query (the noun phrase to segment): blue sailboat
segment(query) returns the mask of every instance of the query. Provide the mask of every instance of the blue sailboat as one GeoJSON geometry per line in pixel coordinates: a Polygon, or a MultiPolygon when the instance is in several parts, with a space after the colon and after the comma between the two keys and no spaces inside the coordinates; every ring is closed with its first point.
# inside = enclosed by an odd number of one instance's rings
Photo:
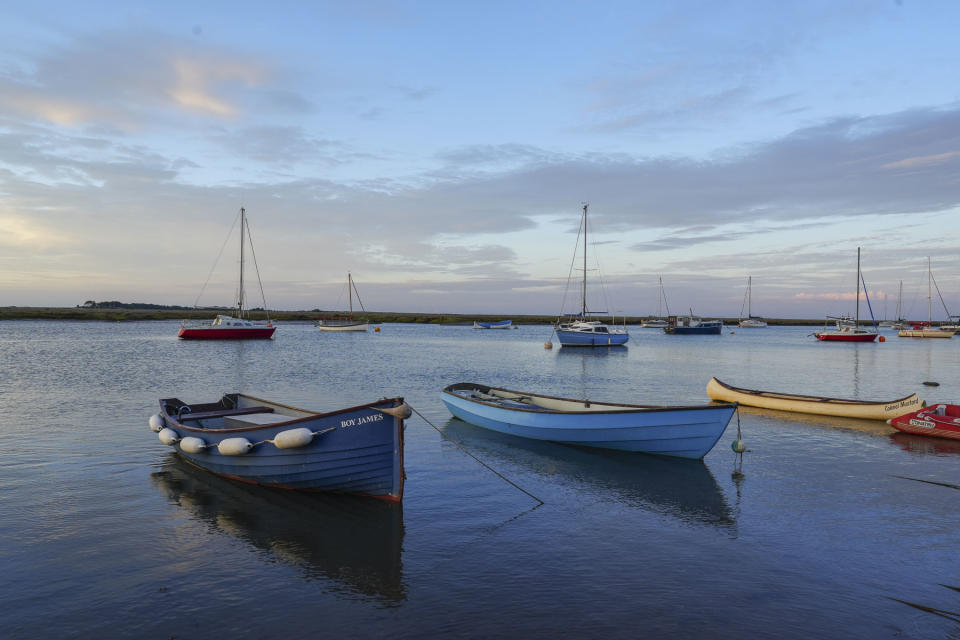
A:
{"type": "Polygon", "coordinates": [[[555,327],[555,332],[562,346],[613,346],[625,344],[629,339],[629,335],[625,327],[619,328],[610,326],[599,321],[592,321],[587,319],[589,314],[599,312],[588,312],[587,307],[587,218],[588,204],[584,204],[581,226],[584,241],[583,254],[582,304],[580,313],[570,317],[564,322],[559,321],[555,327]]]}

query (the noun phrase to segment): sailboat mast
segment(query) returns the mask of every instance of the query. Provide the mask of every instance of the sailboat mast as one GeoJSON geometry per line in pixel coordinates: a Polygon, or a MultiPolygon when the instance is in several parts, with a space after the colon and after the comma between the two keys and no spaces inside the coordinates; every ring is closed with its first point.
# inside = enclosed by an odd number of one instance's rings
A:
{"type": "Polygon", "coordinates": [[[855,327],[859,327],[859,305],[860,283],[860,247],[858,247],[857,272],[857,279],[856,302],[856,306],[855,327]]]}
{"type": "Polygon", "coordinates": [[[659,285],[658,303],[658,307],[657,318],[662,318],[662,302],[663,292],[662,281],[662,277],[658,277],[659,285]]]}
{"type": "Polygon", "coordinates": [[[352,289],[353,285],[352,284],[352,276],[350,272],[348,272],[348,283],[349,305],[349,315],[352,320],[352,289]]]}
{"type": "Polygon", "coordinates": [[[581,318],[586,321],[587,309],[587,227],[587,214],[588,204],[583,204],[583,218],[584,240],[583,273],[582,309],[581,318]]]}
{"type": "Polygon", "coordinates": [[[245,215],[245,208],[241,207],[240,251],[240,275],[239,279],[238,306],[238,317],[242,317],[243,312],[244,294],[244,252],[245,238],[244,240],[246,222],[245,215]]]}
{"type": "Polygon", "coordinates": [[[748,318],[752,318],[752,276],[748,276],[748,318]]]}
{"type": "Polygon", "coordinates": [[[932,299],[931,278],[932,280],[930,258],[928,255],[928,322],[932,324],[932,299]]]}

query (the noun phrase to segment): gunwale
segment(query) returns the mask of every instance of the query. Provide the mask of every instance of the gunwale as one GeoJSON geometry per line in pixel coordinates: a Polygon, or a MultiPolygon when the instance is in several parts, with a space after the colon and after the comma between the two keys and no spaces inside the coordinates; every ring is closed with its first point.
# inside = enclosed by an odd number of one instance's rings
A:
{"type": "MultiPolygon", "coordinates": [[[[442,392],[464,400],[508,411],[514,411],[550,414],[604,415],[672,411],[707,410],[718,408],[718,403],[682,406],[676,405],[638,405],[587,400],[582,400],[525,392],[490,386],[478,383],[463,382],[450,385],[444,388],[442,392]],[[576,411],[552,409],[544,407],[507,407],[500,403],[462,395],[453,392],[474,389],[486,394],[496,391],[527,397],[585,405],[585,409],[576,411]],[[595,405],[610,407],[617,409],[591,410],[587,408],[595,405]]],[[[736,406],[736,402],[722,404],[736,406]]]]}
{"type": "Polygon", "coordinates": [[[916,393],[888,401],[873,401],[795,394],[757,390],[735,387],[712,377],[707,386],[707,395],[715,400],[731,401],[728,394],[743,397],[736,401],[745,406],[792,412],[835,416],[885,420],[912,411],[915,404],[919,408],[923,403],[916,393]],[[750,399],[762,399],[770,402],[752,403],[750,399]],[[834,412],[822,409],[837,408],[834,412]],[[896,409],[905,409],[898,413],[896,409]],[[799,403],[793,406],[789,403],[799,403]]]}

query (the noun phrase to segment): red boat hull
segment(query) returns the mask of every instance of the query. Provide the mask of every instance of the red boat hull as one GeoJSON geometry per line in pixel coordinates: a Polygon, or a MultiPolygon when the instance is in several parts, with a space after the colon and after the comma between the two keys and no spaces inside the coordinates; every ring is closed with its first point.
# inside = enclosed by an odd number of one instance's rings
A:
{"type": "Polygon", "coordinates": [[[220,328],[181,328],[178,333],[178,337],[182,339],[211,340],[269,339],[272,337],[277,327],[242,327],[220,328]]]}
{"type": "Polygon", "coordinates": [[[861,334],[851,333],[815,333],[814,335],[818,340],[825,341],[858,342],[872,342],[877,338],[878,334],[874,333],[865,333],[861,334]]]}
{"type": "Polygon", "coordinates": [[[960,440],[960,405],[937,404],[898,417],[890,420],[890,424],[900,431],[912,434],[939,437],[960,440]]]}

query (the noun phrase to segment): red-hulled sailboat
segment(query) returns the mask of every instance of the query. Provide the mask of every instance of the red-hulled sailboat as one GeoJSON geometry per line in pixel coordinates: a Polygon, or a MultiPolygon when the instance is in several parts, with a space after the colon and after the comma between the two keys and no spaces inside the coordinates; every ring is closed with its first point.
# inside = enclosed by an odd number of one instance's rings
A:
{"type": "MultiPolygon", "coordinates": [[[[249,235],[249,231],[244,208],[240,209],[240,275],[236,316],[218,315],[212,322],[202,321],[197,322],[183,321],[177,336],[182,339],[271,339],[276,329],[272,321],[254,321],[249,319],[244,308],[244,297],[245,235],[249,235]]],[[[257,268],[257,274],[259,280],[259,272],[257,268]]],[[[264,300],[264,309],[266,304],[264,300]]]]}
{"type": "MultiPolygon", "coordinates": [[[[875,326],[872,331],[859,327],[859,307],[861,276],[860,267],[860,250],[858,246],[857,271],[856,307],[856,316],[852,318],[848,316],[842,316],[838,318],[827,317],[836,321],[836,329],[829,332],[826,328],[822,331],[813,333],[819,341],[863,342],[873,342],[879,334],[875,326]]],[[[864,286],[865,294],[867,288],[864,286]]]]}

